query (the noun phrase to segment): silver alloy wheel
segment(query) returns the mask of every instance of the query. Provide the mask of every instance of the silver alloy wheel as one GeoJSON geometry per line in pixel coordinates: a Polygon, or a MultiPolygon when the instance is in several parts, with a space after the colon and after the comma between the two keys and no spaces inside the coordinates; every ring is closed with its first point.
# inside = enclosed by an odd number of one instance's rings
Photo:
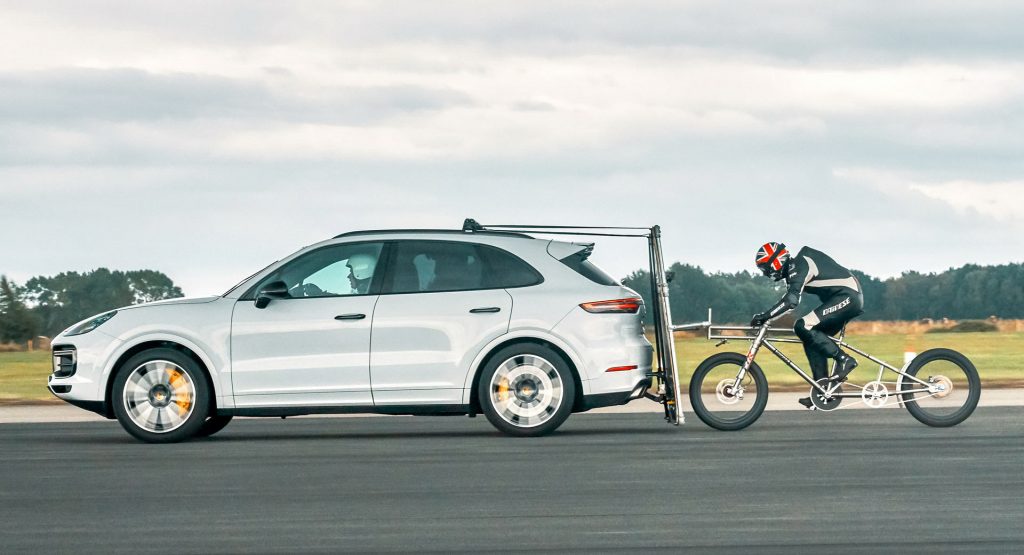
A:
{"type": "Polygon", "coordinates": [[[123,401],[127,414],[135,425],[151,433],[166,433],[176,429],[187,422],[195,408],[196,400],[196,389],[191,377],[177,364],[164,360],[154,360],[145,363],[134,369],[128,377],[123,390],[123,401]]]}
{"type": "Polygon", "coordinates": [[[496,370],[491,379],[490,388],[490,400],[497,414],[508,423],[518,427],[528,428],[538,426],[549,420],[562,405],[564,391],[561,377],[555,367],[544,358],[531,354],[522,354],[507,359],[496,370]]]}

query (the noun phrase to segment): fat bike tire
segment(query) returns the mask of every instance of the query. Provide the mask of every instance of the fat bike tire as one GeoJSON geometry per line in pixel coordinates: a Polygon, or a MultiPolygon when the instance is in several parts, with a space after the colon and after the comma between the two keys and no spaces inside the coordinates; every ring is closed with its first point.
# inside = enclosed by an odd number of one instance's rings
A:
{"type": "Polygon", "coordinates": [[[738,371],[746,361],[746,356],[738,353],[718,353],[704,360],[698,367],[691,378],[689,388],[690,401],[695,414],[708,426],[723,431],[735,431],[743,429],[754,423],[764,412],[767,402],[768,385],[765,375],[756,362],[752,362],[744,380],[751,379],[756,389],[757,398],[747,411],[730,418],[724,418],[706,406],[701,391],[714,390],[715,383],[704,383],[712,371],[723,366],[732,366],[738,371]]]}
{"type": "MultiPolygon", "coordinates": [[[[981,391],[981,381],[975,366],[965,355],[951,349],[939,348],[926,351],[915,357],[906,370],[907,374],[927,381],[930,377],[925,365],[939,361],[951,363],[960,368],[967,382],[968,394],[962,406],[950,414],[937,414],[928,407],[922,407],[919,401],[928,399],[929,397],[915,397],[923,394],[902,393],[903,405],[915,419],[929,426],[936,427],[951,427],[963,422],[974,412],[979,402],[981,391]]],[[[900,390],[904,391],[921,387],[917,382],[904,378],[900,390]]]]}

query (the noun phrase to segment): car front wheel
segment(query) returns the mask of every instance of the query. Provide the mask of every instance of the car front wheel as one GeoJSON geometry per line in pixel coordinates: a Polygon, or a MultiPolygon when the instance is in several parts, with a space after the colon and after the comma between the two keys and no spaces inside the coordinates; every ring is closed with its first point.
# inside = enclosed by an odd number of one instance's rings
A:
{"type": "Polygon", "coordinates": [[[181,441],[193,437],[202,427],[206,421],[210,403],[210,389],[205,375],[194,360],[177,350],[166,348],[157,348],[137,354],[124,363],[119,369],[114,381],[111,401],[118,421],[127,432],[136,438],[149,443],[168,443],[181,441]]]}
{"type": "Polygon", "coordinates": [[[493,356],[482,371],[478,387],[478,397],[485,416],[499,430],[509,435],[522,436],[539,436],[547,434],[558,428],[570,415],[575,398],[575,385],[571,369],[560,354],[545,346],[533,344],[520,344],[506,347],[493,356]]]}

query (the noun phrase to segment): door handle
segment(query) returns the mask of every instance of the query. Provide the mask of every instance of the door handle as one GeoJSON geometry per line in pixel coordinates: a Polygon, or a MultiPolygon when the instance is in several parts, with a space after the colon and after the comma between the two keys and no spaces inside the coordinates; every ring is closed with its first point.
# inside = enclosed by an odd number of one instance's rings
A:
{"type": "Polygon", "coordinates": [[[469,312],[474,314],[485,313],[495,313],[500,312],[501,308],[499,307],[483,307],[479,308],[475,308],[470,310],[469,312]]]}
{"type": "Polygon", "coordinates": [[[363,320],[366,316],[365,314],[357,313],[353,313],[351,314],[347,314],[339,315],[334,318],[336,320],[363,320]]]}

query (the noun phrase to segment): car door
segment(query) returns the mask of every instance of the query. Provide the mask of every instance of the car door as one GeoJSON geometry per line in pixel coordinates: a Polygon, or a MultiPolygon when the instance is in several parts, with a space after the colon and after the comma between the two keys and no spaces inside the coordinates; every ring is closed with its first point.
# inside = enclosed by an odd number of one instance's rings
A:
{"type": "Polygon", "coordinates": [[[361,242],[327,246],[302,255],[269,275],[236,303],[232,319],[231,338],[232,380],[236,405],[240,407],[273,406],[372,405],[369,366],[370,331],[374,307],[378,297],[380,273],[376,271],[383,249],[383,242],[361,242]],[[281,298],[274,298],[262,309],[256,301],[259,291],[275,283],[283,286],[281,298]]]}
{"type": "Polygon", "coordinates": [[[371,371],[374,398],[376,405],[434,404],[460,404],[463,390],[473,359],[485,345],[498,336],[507,333],[512,305],[511,297],[503,288],[486,288],[483,264],[477,245],[467,242],[411,240],[393,242],[382,293],[377,303],[372,324],[371,371]]]}

